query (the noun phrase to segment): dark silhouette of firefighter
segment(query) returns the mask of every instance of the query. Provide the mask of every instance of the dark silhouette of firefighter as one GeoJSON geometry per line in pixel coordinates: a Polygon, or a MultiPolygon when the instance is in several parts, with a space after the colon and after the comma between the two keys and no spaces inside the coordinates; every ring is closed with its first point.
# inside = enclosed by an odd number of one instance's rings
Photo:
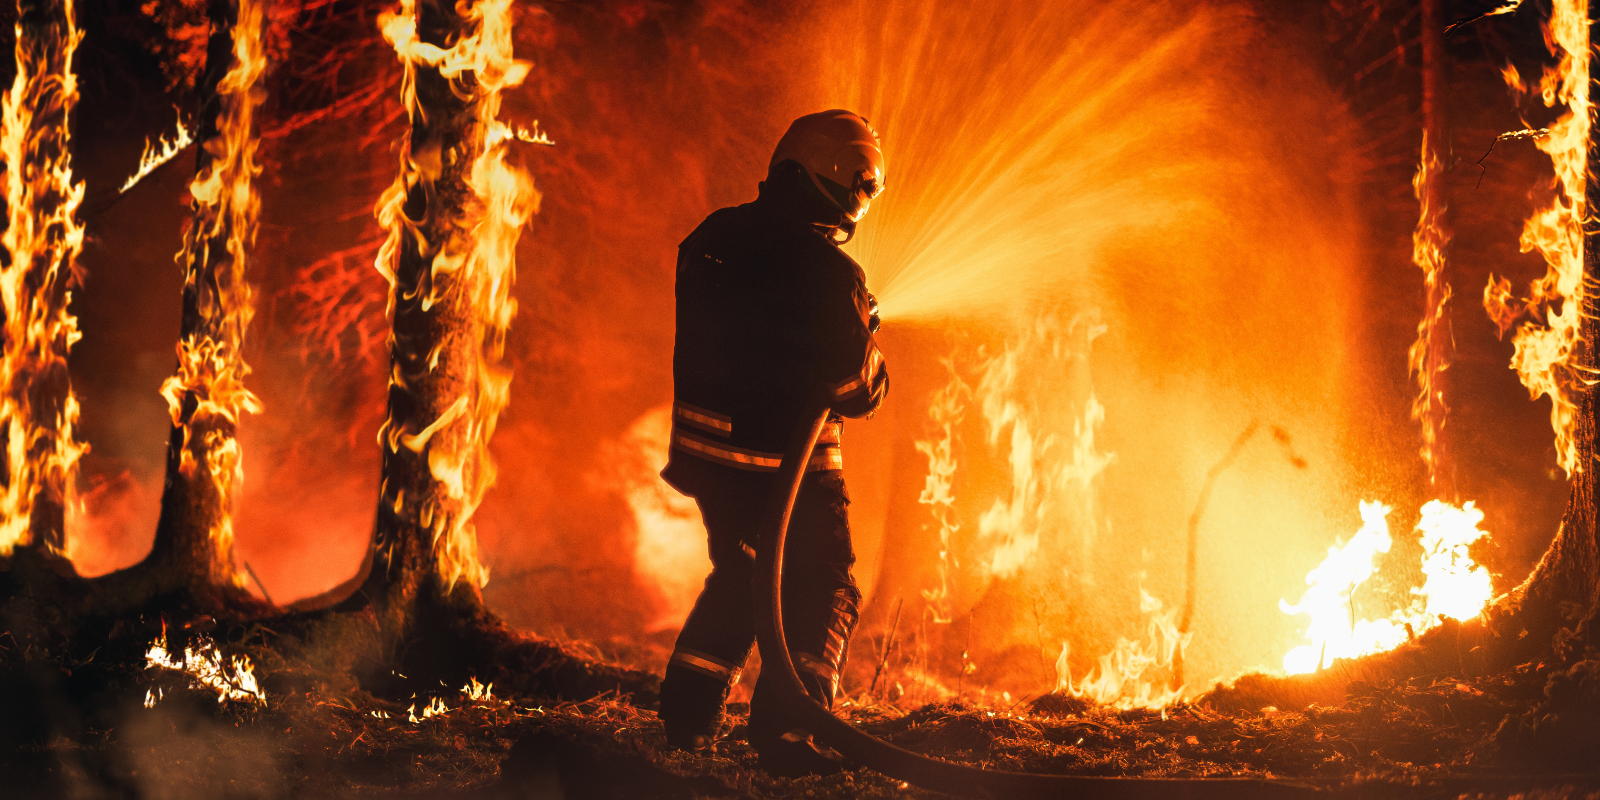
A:
{"type": "MultiPolygon", "coordinates": [[[[784,624],[792,659],[810,695],[831,708],[852,633],[859,618],[841,447],[843,417],[870,417],[887,394],[887,370],[873,338],[879,320],[861,268],[840,249],[884,185],[884,164],[875,131],[857,114],[835,109],[799,118],[780,139],[755,202],[715,211],[680,245],[676,281],[675,395],[670,460],[662,476],[673,487],[696,500],[706,526],[713,569],[678,638],[661,687],[660,713],[670,745],[703,752],[712,749],[726,698],[756,639],[751,603],[757,529],[785,448],[810,402],[820,396],[834,409],[810,458],[795,506],[785,549],[784,624]]],[[[749,742],[769,773],[793,775],[832,771],[840,766],[836,754],[816,747],[808,733],[786,724],[770,680],[756,685],[747,729],[749,742]]]]}

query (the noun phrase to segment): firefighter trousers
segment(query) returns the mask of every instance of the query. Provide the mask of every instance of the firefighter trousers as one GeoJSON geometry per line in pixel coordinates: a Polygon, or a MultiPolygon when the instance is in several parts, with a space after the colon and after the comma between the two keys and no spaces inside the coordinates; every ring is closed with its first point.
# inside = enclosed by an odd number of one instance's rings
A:
{"type": "MultiPolygon", "coordinates": [[[[729,472],[727,479],[694,494],[707,530],[712,571],[678,638],[661,688],[660,713],[669,738],[680,742],[697,735],[714,737],[726,697],[756,638],[752,609],[758,529],[775,481],[770,473],[729,472]]],[[[860,595],[850,571],[854,561],[847,512],[849,502],[841,471],[806,473],[793,510],[784,553],[782,605],[786,641],[797,672],[811,696],[831,708],[851,635],[857,623],[860,595]]],[[[773,695],[776,680],[763,677],[756,683],[747,731],[751,745],[760,752],[765,744],[795,733],[773,695]]]]}

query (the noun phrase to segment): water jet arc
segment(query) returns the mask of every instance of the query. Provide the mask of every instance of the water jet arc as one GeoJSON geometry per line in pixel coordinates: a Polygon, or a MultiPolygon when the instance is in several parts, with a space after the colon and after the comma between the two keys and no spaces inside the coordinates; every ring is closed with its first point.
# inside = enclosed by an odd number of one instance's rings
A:
{"type": "Polygon", "coordinates": [[[753,597],[759,649],[764,667],[776,673],[763,679],[776,681],[780,697],[800,726],[850,760],[888,776],[932,790],[971,797],[1075,797],[1093,800],[1155,797],[1194,800],[1280,800],[1318,797],[1324,792],[1313,786],[1274,780],[1226,778],[1216,779],[1126,778],[1023,773],[982,769],[944,761],[905,750],[864,732],[837,717],[806,693],[789,656],[782,621],[781,591],[784,541],[805,465],[831,410],[825,402],[809,403],[802,425],[784,454],[762,526],[753,597]]]}

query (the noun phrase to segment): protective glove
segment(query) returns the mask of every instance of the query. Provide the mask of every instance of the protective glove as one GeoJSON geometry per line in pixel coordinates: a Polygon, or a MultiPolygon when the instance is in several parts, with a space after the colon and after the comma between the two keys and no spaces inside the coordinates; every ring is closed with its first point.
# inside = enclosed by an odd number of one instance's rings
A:
{"type": "Polygon", "coordinates": [[[870,292],[867,296],[870,314],[868,322],[869,334],[876,334],[881,326],[881,320],[879,316],[879,307],[876,299],[870,292]]]}

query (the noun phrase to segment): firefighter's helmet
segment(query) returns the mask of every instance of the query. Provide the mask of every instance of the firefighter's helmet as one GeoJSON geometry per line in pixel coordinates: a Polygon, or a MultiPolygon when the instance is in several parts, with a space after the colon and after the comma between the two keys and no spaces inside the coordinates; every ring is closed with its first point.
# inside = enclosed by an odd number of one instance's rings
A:
{"type": "Polygon", "coordinates": [[[779,141],[769,164],[769,170],[787,159],[797,162],[827,199],[841,210],[850,222],[858,221],[865,215],[870,203],[884,188],[885,170],[877,134],[863,117],[845,110],[836,109],[803,116],[795,120],[779,141]]]}

